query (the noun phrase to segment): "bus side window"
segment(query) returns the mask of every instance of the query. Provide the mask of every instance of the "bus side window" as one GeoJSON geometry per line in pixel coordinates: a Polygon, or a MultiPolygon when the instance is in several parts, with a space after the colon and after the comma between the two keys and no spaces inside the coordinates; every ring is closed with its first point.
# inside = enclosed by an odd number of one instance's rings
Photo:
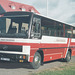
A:
{"type": "Polygon", "coordinates": [[[41,27],[42,33],[42,35],[49,35],[49,32],[48,27],[44,26],[41,27]]]}
{"type": "Polygon", "coordinates": [[[66,25],[65,26],[65,37],[71,38],[72,36],[72,29],[71,28],[73,27],[66,25]]]}
{"type": "Polygon", "coordinates": [[[55,27],[55,36],[59,37],[63,37],[64,32],[63,31],[63,24],[57,23],[55,27]]]}
{"type": "Polygon", "coordinates": [[[73,38],[75,38],[75,27],[73,27],[73,38]]]}

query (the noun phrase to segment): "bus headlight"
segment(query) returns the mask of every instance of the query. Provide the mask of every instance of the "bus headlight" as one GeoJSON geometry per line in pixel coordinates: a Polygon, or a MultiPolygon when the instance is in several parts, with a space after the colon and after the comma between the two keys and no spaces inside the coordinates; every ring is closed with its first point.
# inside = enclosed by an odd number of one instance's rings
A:
{"type": "Polygon", "coordinates": [[[25,55],[21,55],[20,54],[19,59],[25,59],[27,57],[25,55]]]}
{"type": "Polygon", "coordinates": [[[23,59],[23,56],[21,55],[18,57],[21,59],[23,59]]]}

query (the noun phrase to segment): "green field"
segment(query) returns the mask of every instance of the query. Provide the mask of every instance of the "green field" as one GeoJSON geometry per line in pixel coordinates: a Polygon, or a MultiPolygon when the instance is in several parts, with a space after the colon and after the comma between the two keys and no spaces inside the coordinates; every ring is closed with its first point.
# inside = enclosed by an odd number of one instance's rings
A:
{"type": "Polygon", "coordinates": [[[75,75],[75,63],[69,63],[69,64],[64,66],[52,68],[52,69],[45,70],[41,72],[31,74],[34,75],[75,75]]]}

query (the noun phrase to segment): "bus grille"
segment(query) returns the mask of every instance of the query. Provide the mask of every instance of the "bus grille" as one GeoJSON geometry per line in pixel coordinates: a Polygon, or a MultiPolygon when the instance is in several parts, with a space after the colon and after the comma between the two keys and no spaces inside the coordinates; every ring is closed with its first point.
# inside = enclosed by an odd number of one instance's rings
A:
{"type": "Polygon", "coordinates": [[[0,45],[0,51],[13,51],[18,52],[22,52],[22,46],[12,45],[0,45]]]}

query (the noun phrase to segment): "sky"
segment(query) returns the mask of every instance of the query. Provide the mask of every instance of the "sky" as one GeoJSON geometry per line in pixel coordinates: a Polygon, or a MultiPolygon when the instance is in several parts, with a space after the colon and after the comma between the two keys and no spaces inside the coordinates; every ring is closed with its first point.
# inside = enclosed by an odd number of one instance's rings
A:
{"type": "Polygon", "coordinates": [[[75,26],[75,0],[48,0],[48,16],[47,13],[47,0],[10,0],[13,1],[25,4],[31,5],[35,7],[40,13],[41,14],[47,16],[52,19],[62,22],[73,25],[75,26]]]}

